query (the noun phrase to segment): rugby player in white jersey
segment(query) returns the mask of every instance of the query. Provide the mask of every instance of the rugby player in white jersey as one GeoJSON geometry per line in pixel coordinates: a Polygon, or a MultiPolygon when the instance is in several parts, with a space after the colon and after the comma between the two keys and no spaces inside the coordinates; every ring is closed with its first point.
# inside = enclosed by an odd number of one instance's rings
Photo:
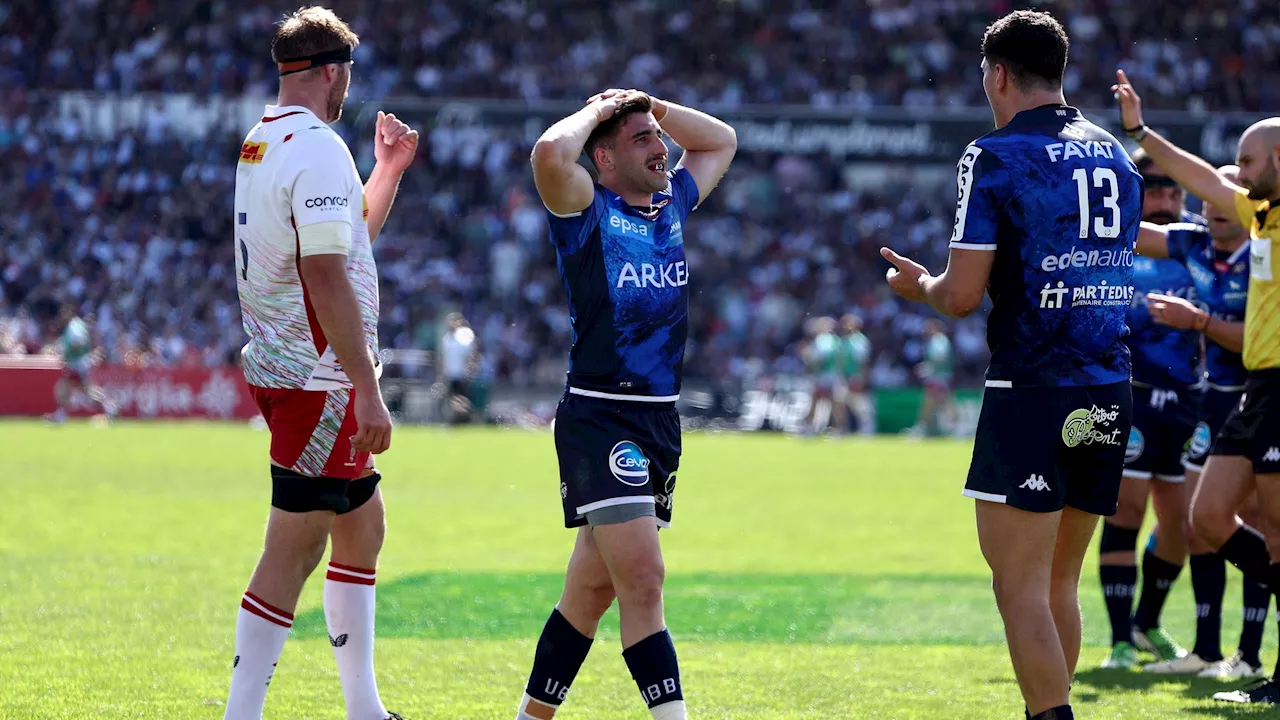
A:
{"type": "Polygon", "coordinates": [[[371,246],[388,215],[400,178],[416,154],[418,134],[393,116],[379,113],[375,135],[376,166],[364,185],[345,142],[326,125],[340,118],[350,79],[352,53],[359,38],[328,9],[310,6],[282,19],[272,42],[272,55],[280,74],[279,98],[247,136],[240,153],[235,194],[235,259],[244,328],[250,339],[243,351],[244,374],[271,433],[270,464],[273,486],[264,550],[243,597],[237,622],[235,657],[226,719],[260,718],[268,686],[290,629],[298,596],[333,538],[324,591],[324,610],[350,720],[383,720],[396,717],[381,702],[373,672],[374,585],[377,560],[385,530],[383,504],[372,456],[389,448],[392,421],[380,394],[377,328],[378,282],[371,246]]]}

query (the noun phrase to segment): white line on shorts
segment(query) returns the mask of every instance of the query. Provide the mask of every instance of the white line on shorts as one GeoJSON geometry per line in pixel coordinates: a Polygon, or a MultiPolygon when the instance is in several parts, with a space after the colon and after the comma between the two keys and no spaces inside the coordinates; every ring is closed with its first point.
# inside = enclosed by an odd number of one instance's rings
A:
{"type": "Polygon", "coordinates": [[[626,496],[613,498],[595,502],[575,508],[578,514],[583,514],[607,507],[628,504],[653,504],[656,502],[651,494],[647,496],[626,496]]]}
{"type": "Polygon", "coordinates": [[[1000,495],[967,489],[963,489],[962,495],[974,499],[1004,504],[1007,500],[1007,495],[1000,495]]]}

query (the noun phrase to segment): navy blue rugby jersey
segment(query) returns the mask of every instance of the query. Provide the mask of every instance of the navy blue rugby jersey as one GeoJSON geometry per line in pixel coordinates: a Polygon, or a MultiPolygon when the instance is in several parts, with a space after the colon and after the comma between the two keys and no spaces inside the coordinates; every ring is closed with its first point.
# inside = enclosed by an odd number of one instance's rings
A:
{"type": "Polygon", "coordinates": [[[969,144],[958,166],[958,204],[951,248],[994,251],[995,257],[987,291],[994,303],[988,322],[987,337],[992,356],[986,379],[991,386],[1090,386],[1130,380],[1130,363],[1125,315],[1133,297],[1133,252],[1141,218],[1143,181],[1119,141],[1069,106],[1051,105],[1020,112],[1005,126],[969,144]]]}
{"type": "MultiPolygon", "coordinates": [[[[1197,304],[1215,317],[1228,322],[1243,322],[1245,318],[1249,281],[1249,246],[1247,242],[1233,253],[1217,251],[1206,227],[1193,223],[1176,223],[1168,226],[1168,251],[1171,258],[1184,264],[1195,287],[1197,304]]],[[[1241,354],[1224,348],[1206,337],[1204,363],[1206,380],[1212,386],[1223,389],[1241,389],[1247,377],[1241,354]]]]}
{"type": "Polygon", "coordinates": [[[653,195],[651,210],[635,208],[607,188],[597,185],[592,204],[582,212],[564,217],[549,213],[550,238],[557,251],[557,265],[568,297],[573,333],[568,376],[569,391],[590,396],[645,400],[675,400],[679,395],[683,360],[688,331],[689,275],[683,244],[683,224],[698,202],[699,191],[689,171],[679,167],[668,172],[669,188],[653,195]]]}
{"type": "Polygon", "coordinates": [[[1146,294],[1152,292],[1180,297],[1195,301],[1196,293],[1190,273],[1182,263],[1171,259],[1155,259],[1139,256],[1134,259],[1134,295],[1126,317],[1131,332],[1126,341],[1132,356],[1132,378],[1134,382],[1162,389],[1179,390],[1199,384],[1199,333],[1188,330],[1178,330],[1155,322],[1152,318],[1146,302],[1146,294]]]}

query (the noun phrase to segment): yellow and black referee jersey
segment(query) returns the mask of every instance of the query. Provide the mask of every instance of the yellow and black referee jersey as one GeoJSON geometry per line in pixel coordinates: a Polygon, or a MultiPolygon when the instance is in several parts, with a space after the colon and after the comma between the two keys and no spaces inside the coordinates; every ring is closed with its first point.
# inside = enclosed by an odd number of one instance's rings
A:
{"type": "Polygon", "coordinates": [[[1249,371],[1280,368],[1280,202],[1274,203],[1268,200],[1257,201],[1249,198],[1246,190],[1238,187],[1235,202],[1237,212],[1244,226],[1251,229],[1250,264],[1250,280],[1246,310],[1243,361],[1249,371]]]}

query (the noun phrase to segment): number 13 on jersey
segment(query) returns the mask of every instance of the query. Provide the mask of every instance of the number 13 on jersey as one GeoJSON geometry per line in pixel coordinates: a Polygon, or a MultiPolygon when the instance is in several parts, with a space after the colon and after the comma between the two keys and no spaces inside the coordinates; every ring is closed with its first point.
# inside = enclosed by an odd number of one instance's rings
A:
{"type": "MultiPolygon", "coordinates": [[[[1105,167],[1094,167],[1092,174],[1092,186],[1099,189],[1106,185],[1105,194],[1102,198],[1104,210],[1109,211],[1110,221],[1105,216],[1092,218],[1094,234],[1101,238],[1115,238],[1119,236],[1121,225],[1120,209],[1118,203],[1119,196],[1117,175],[1113,169],[1105,167]]],[[[1089,172],[1084,168],[1079,168],[1074,171],[1072,176],[1077,185],[1080,215],[1079,238],[1089,238],[1091,211],[1089,187],[1089,172]]]]}

